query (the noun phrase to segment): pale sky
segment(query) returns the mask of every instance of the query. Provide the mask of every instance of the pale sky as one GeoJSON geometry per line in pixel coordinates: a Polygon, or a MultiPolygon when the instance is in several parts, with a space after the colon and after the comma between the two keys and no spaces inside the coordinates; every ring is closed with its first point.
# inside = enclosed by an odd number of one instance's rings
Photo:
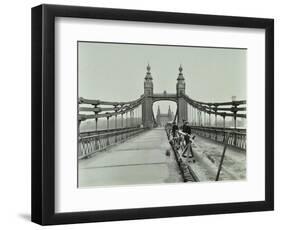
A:
{"type": "MultiPolygon", "coordinates": [[[[176,93],[176,81],[179,72],[178,68],[181,63],[184,77],[186,84],[186,94],[190,97],[196,100],[208,102],[213,102],[230,101],[232,96],[236,96],[237,100],[242,100],[246,99],[246,49],[235,49],[196,47],[159,46],[147,45],[102,43],[86,42],[78,42],[78,63],[79,97],[83,97],[89,99],[99,99],[109,101],[127,101],[139,98],[143,91],[143,84],[146,73],[146,65],[150,63],[155,93],[160,93],[165,90],[169,93],[176,93]]],[[[175,103],[165,103],[160,103],[162,111],[166,113],[169,104],[175,112],[175,103]]],[[[154,111],[157,105],[155,102],[154,111]]]]}

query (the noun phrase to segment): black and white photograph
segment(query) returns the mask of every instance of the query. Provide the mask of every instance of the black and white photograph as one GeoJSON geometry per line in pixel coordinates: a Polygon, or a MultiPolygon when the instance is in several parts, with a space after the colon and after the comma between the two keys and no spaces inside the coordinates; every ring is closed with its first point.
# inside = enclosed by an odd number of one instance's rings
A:
{"type": "Polygon", "coordinates": [[[173,183],[181,183],[231,181],[240,181],[247,180],[247,48],[192,46],[103,42],[95,41],[77,41],[77,78],[78,84],[77,107],[77,126],[78,130],[77,145],[77,188],[88,188],[98,186],[119,186],[173,183]]]}
{"type": "MultiPolygon", "coordinates": [[[[169,227],[166,223],[175,217],[189,216],[188,227],[193,228],[193,216],[213,215],[204,221],[198,217],[203,229],[214,225],[220,229],[227,227],[238,229],[252,225],[261,226],[256,220],[263,220],[255,213],[233,221],[216,215],[221,214],[274,211],[274,19],[262,14],[245,14],[229,13],[209,14],[200,10],[173,11],[174,8],[161,9],[158,4],[156,8],[138,9],[127,7],[115,8],[42,4],[32,8],[31,32],[31,93],[32,152],[31,159],[31,221],[41,225],[70,224],[95,222],[165,218],[164,229],[179,226],[175,221],[169,227]],[[241,223],[241,227],[229,223],[241,223]],[[249,224],[245,226],[245,218],[249,224]]],[[[16,128],[8,137],[14,141],[16,128]]],[[[271,220],[268,216],[263,222],[266,227],[271,220]]],[[[4,98],[11,103],[12,92],[4,98]]],[[[21,180],[8,180],[17,185],[21,180]]],[[[6,170],[18,169],[16,165],[6,170]]],[[[142,223],[139,228],[147,228],[142,223]]]]}

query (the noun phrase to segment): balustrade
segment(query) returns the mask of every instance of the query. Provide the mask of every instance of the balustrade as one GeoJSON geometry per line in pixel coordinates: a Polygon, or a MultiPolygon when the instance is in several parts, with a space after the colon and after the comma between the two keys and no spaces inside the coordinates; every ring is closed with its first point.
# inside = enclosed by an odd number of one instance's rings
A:
{"type": "Polygon", "coordinates": [[[246,129],[239,129],[227,128],[211,127],[195,126],[191,126],[192,133],[194,133],[200,136],[208,138],[222,143],[225,141],[226,136],[227,132],[229,134],[228,145],[233,146],[241,149],[246,150],[246,129]]]}
{"type": "Polygon", "coordinates": [[[130,138],[139,134],[145,130],[144,128],[137,127],[133,127],[131,128],[121,128],[104,130],[100,130],[92,132],[81,132],[79,137],[78,140],[78,158],[80,159],[87,158],[96,153],[97,152],[104,150],[111,146],[124,141],[130,138]]]}

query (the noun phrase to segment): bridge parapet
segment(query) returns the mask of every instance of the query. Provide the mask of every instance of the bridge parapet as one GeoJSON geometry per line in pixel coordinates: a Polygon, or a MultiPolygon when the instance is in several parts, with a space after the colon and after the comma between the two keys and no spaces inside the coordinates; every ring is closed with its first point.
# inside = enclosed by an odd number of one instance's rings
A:
{"type": "Polygon", "coordinates": [[[234,147],[244,150],[246,150],[246,129],[239,129],[216,127],[196,126],[191,126],[191,128],[192,132],[200,136],[208,138],[219,142],[224,143],[228,133],[229,136],[227,144],[234,147]]]}
{"type": "Polygon", "coordinates": [[[88,158],[98,152],[106,149],[116,144],[123,142],[128,139],[141,133],[146,130],[146,129],[139,127],[131,127],[129,128],[121,128],[115,129],[101,130],[89,132],[82,132],[79,137],[78,140],[78,159],[88,158]]]}

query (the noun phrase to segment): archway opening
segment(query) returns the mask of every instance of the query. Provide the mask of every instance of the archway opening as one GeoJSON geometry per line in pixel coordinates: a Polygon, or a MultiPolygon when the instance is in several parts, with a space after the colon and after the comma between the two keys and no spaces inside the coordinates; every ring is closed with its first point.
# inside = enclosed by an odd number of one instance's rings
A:
{"type": "Polygon", "coordinates": [[[163,101],[157,101],[153,103],[153,114],[157,127],[164,127],[168,122],[172,122],[174,120],[176,113],[177,109],[177,105],[176,102],[167,100],[163,101]]]}

